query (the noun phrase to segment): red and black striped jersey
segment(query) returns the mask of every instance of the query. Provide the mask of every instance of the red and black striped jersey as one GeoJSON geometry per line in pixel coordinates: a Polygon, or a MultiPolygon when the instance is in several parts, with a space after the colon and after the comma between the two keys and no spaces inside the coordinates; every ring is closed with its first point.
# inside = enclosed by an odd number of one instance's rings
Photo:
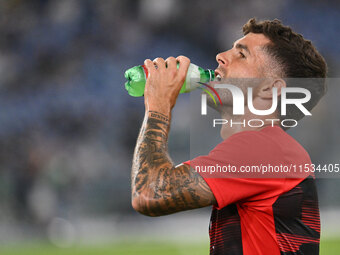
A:
{"type": "Polygon", "coordinates": [[[209,230],[210,238],[210,254],[217,255],[232,255],[279,254],[283,255],[304,254],[314,255],[319,253],[320,227],[320,220],[317,194],[314,177],[305,172],[291,173],[297,167],[311,164],[310,157],[301,145],[279,127],[267,127],[259,131],[246,131],[235,134],[218,145],[206,156],[200,156],[190,161],[190,165],[202,175],[216,198],[217,204],[213,206],[209,230]],[[249,166],[283,166],[291,167],[288,172],[279,171],[265,179],[262,173],[244,175],[244,172],[239,171],[242,167],[249,166]],[[216,172],[216,165],[223,166],[231,165],[235,166],[236,172],[216,172]],[[208,166],[215,166],[214,173],[202,170],[208,166]]]}

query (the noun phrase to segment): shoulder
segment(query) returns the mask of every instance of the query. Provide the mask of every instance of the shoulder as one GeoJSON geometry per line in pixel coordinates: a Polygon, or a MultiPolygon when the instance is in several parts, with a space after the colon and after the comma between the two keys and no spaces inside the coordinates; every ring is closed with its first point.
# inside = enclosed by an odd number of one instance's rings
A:
{"type": "Polygon", "coordinates": [[[259,131],[245,131],[237,133],[224,140],[224,141],[217,145],[215,149],[220,150],[224,150],[230,148],[234,149],[232,151],[239,150],[245,152],[245,151],[250,152],[254,152],[254,153],[265,150],[281,150],[280,141],[286,139],[286,133],[281,128],[275,127],[268,127],[259,131]]]}
{"type": "Polygon", "coordinates": [[[279,127],[268,127],[258,131],[244,131],[233,135],[216,146],[211,153],[219,155],[227,155],[237,162],[241,161],[245,163],[252,163],[256,162],[265,163],[280,162],[284,163],[300,161],[306,162],[310,160],[308,153],[305,150],[296,140],[279,127]]]}

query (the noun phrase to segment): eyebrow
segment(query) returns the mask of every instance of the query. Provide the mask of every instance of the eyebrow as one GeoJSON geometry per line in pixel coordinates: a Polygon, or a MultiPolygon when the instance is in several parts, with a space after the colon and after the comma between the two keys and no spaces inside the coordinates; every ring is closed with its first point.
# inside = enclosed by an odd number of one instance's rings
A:
{"type": "Polygon", "coordinates": [[[234,46],[233,44],[233,48],[234,47],[238,49],[242,49],[246,51],[247,51],[248,54],[251,55],[250,51],[248,47],[249,46],[247,46],[243,44],[238,43],[234,46]]]}

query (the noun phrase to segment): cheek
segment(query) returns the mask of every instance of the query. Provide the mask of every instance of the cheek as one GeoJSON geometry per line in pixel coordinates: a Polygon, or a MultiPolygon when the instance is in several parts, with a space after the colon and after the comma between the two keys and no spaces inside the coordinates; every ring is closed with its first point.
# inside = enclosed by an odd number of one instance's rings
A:
{"type": "Polygon", "coordinates": [[[231,68],[230,69],[230,77],[241,78],[247,78],[258,77],[258,75],[257,68],[254,68],[254,66],[242,64],[236,64],[231,68]]]}

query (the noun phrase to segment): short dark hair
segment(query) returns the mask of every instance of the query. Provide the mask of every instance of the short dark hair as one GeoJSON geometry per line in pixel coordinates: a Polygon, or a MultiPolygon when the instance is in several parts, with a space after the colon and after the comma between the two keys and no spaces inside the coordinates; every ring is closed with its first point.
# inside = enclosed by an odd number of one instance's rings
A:
{"type": "MultiPolygon", "coordinates": [[[[244,36],[250,33],[260,33],[267,37],[271,42],[265,46],[266,52],[279,64],[283,78],[320,78],[318,79],[311,79],[311,82],[302,82],[311,93],[311,100],[304,105],[308,110],[312,109],[326,92],[326,87],[325,80],[327,73],[327,64],[322,56],[313,45],[310,40],[304,39],[302,35],[295,32],[289,27],[284,25],[277,19],[257,22],[255,18],[251,18],[243,27],[244,36]]],[[[286,117],[297,120],[301,119],[304,115],[293,107],[291,110],[288,104],[286,117]]],[[[286,86],[295,86],[289,84],[289,81],[286,86]]]]}

